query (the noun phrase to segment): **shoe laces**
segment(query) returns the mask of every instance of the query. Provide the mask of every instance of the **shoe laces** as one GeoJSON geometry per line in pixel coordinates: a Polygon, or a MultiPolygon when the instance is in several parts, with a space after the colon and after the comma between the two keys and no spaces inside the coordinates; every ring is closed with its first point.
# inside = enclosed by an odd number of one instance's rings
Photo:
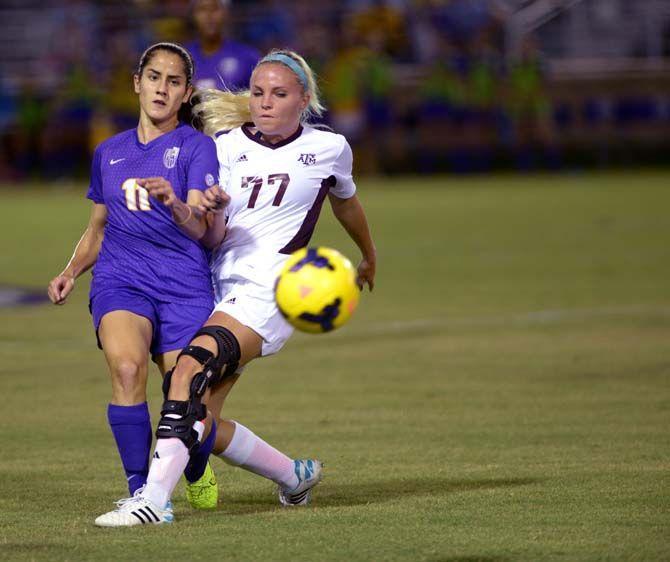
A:
{"type": "Polygon", "coordinates": [[[198,498],[206,493],[207,486],[206,486],[202,484],[197,484],[195,485],[191,485],[189,492],[192,498],[198,498]]]}
{"type": "Polygon", "coordinates": [[[188,487],[190,495],[194,497],[198,497],[206,492],[207,490],[216,485],[216,483],[210,475],[209,479],[201,478],[195,482],[189,483],[188,487]]]}
{"type": "Polygon", "coordinates": [[[141,487],[134,492],[133,496],[125,498],[120,499],[115,502],[118,508],[120,509],[132,503],[134,503],[141,499],[141,494],[144,490],[144,486],[141,487]]]}

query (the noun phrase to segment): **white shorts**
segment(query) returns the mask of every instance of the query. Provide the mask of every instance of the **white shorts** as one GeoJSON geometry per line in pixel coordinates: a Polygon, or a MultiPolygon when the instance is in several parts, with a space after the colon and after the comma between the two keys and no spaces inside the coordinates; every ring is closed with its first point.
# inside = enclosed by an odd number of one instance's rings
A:
{"type": "Polygon", "coordinates": [[[277,308],[274,298],[273,290],[251,282],[240,281],[224,283],[220,281],[216,293],[223,296],[213,310],[223,312],[231,316],[260,335],[263,340],[261,352],[262,356],[274,354],[280,350],[293,332],[293,327],[286,321],[277,308]]]}

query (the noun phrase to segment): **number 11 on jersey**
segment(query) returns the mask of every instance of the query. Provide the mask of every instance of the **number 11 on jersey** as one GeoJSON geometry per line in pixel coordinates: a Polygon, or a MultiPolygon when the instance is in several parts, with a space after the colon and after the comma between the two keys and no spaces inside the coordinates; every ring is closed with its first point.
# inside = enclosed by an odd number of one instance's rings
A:
{"type": "Polygon", "coordinates": [[[125,193],[127,208],[132,211],[150,211],[151,209],[148,191],[144,188],[139,186],[134,178],[126,180],[121,186],[125,193]]]}

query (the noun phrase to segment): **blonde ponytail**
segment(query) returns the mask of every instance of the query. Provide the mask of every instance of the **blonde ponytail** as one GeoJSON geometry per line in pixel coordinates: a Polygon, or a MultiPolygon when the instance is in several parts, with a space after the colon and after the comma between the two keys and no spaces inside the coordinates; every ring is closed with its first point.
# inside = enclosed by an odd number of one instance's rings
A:
{"type": "Polygon", "coordinates": [[[193,115],[202,125],[202,131],[207,135],[212,136],[220,131],[228,131],[251,121],[249,102],[250,95],[249,91],[231,92],[212,89],[199,90],[195,96],[195,104],[193,108],[193,115]]]}

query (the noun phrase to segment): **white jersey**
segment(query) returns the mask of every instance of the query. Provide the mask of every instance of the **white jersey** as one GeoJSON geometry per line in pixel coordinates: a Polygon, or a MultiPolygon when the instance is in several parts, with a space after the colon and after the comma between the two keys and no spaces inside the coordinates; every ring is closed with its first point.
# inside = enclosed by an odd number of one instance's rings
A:
{"type": "Polygon", "coordinates": [[[227,210],[227,232],[222,244],[213,255],[211,263],[217,301],[221,301],[234,283],[251,282],[269,289],[273,287],[277,273],[290,253],[307,245],[312,235],[324,200],[329,192],[340,198],[349,198],[355,194],[356,188],[352,178],[352,152],[345,138],[341,135],[303,125],[294,135],[275,145],[263,141],[259,134],[253,135],[247,125],[219,135],[216,140],[220,170],[219,183],[232,198],[227,210]]]}

